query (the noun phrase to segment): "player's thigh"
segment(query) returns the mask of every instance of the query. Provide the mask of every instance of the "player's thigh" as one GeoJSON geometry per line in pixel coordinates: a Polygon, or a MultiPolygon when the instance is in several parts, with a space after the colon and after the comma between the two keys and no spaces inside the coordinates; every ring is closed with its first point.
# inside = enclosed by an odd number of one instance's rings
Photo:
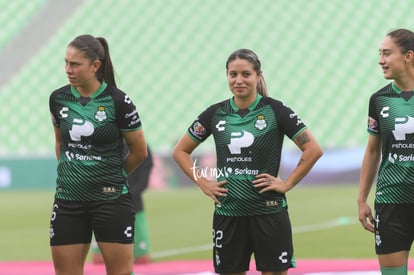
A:
{"type": "Polygon", "coordinates": [[[129,244],[133,243],[134,237],[135,213],[130,194],[123,194],[116,200],[96,202],[90,209],[92,217],[92,224],[96,242],[107,242],[129,244]]]}
{"type": "Polygon", "coordinates": [[[213,257],[215,272],[221,274],[242,274],[249,269],[250,258],[252,253],[252,249],[249,234],[246,217],[231,217],[215,215],[213,219],[213,241],[214,245],[213,252],[213,257]]]}
{"type": "Polygon", "coordinates": [[[133,272],[133,264],[134,260],[133,253],[133,244],[126,244],[106,242],[98,242],[102,255],[104,259],[107,273],[107,275],[130,274],[133,272]]]}
{"type": "Polygon", "coordinates": [[[53,246],[58,245],[81,244],[85,244],[90,243],[92,236],[91,220],[84,202],[75,202],[59,200],[54,200],[50,223],[50,245],[53,246]]]}
{"type": "Polygon", "coordinates": [[[82,275],[85,261],[89,250],[89,244],[71,244],[69,245],[56,245],[51,247],[52,257],[56,275],[82,275]]]}
{"type": "Polygon", "coordinates": [[[409,205],[387,204],[383,204],[375,203],[375,247],[377,255],[392,254],[398,252],[409,251],[412,245],[414,228],[414,218],[412,212],[414,212],[414,208],[409,205]]]}
{"type": "Polygon", "coordinates": [[[282,208],[279,213],[250,217],[250,224],[249,224],[256,263],[257,270],[263,271],[282,272],[294,266],[294,259],[292,235],[291,225],[287,210],[287,208],[282,208]]]}

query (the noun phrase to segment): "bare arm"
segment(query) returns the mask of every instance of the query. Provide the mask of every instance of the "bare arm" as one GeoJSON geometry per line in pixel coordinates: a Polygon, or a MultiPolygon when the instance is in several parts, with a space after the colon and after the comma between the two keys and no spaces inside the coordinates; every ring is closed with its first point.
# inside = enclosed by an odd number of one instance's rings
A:
{"type": "Polygon", "coordinates": [[[367,202],[368,197],[378,170],[379,163],[381,155],[381,142],[380,137],[376,136],[370,135],[368,141],[364,155],[361,170],[357,203],[358,203],[359,220],[364,228],[370,232],[374,232],[374,220],[371,209],[367,202]]]}
{"type": "Polygon", "coordinates": [[[266,173],[262,174],[259,174],[253,182],[256,187],[264,187],[260,192],[262,193],[268,191],[273,190],[280,193],[285,193],[295,187],[297,183],[301,181],[309,172],[312,168],[318,159],[322,156],[323,152],[320,146],[316,140],[311,133],[310,130],[306,129],[301,133],[293,140],[298,147],[302,152],[301,156],[296,167],[287,178],[283,182],[281,178],[276,178],[266,173]]]}
{"type": "Polygon", "coordinates": [[[127,173],[129,174],[136,169],[142,161],[146,158],[148,154],[147,150],[147,146],[143,131],[144,130],[140,129],[136,131],[129,131],[123,132],[123,136],[129,148],[129,152],[125,159],[125,165],[127,173]]]}
{"type": "Polygon", "coordinates": [[[291,189],[307,175],[317,161],[323,154],[323,152],[320,146],[309,130],[308,129],[304,131],[294,139],[295,143],[302,152],[301,156],[296,167],[295,168],[285,181],[285,184],[289,190],[291,189]]]}
{"type": "Polygon", "coordinates": [[[186,134],[179,140],[179,141],[176,145],[173,152],[173,156],[176,162],[185,174],[196,183],[205,194],[213,199],[216,203],[220,204],[216,196],[225,196],[227,191],[228,190],[222,187],[226,182],[225,181],[217,182],[213,182],[203,177],[197,177],[198,173],[196,167],[194,167],[194,162],[191,156],[191,154],[194,150],[199,144],[193,140],[186,134]]]}
{"type": "Polygon", "coordinates": [[[56,127],[54,127],[55,141],[55,149],[56,159],[59,160],[60,158],[60,152],[61,138],[60,129],[56,127]]]}

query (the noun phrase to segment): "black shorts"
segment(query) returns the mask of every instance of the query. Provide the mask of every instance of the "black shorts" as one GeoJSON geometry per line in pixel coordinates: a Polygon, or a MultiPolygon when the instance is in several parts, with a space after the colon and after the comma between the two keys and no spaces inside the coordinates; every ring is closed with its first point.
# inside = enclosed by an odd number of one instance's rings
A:
{"type": "Polygon", "coordinates": [[[294,262],[292,234],[291,226],[287,208],[282,208],[281,212],[274,214],[255,216],[249,216],[231,217],[215,215],[213,221],[213,259],[215,272],[220,274],[227,273],[234,273],[243,272],[249,270],[250,259],[253,252],[256,263],[256,269],[263,272],[267,271],[270,272],[283,271],[295,266],[294,262]]]}
{"type": "Polygon", "coordinates": [[[135,213],[130,194],[125,194],[114,200],[103,201],[77,202],[67,201],[55,199],[51,216],[50,231],[50,246],[83,243],[90,243],[92,238],[92,232],[97,241],[121,243],[133,243],[134,237],[134,231],[135,213]]]}
{"type": "Polygon", "coordinates": [[[414,204],[385,204],[375,203],[375,248],[377,254],[387,254],[401,251],[410,250],[414,237],[414,204]]]}

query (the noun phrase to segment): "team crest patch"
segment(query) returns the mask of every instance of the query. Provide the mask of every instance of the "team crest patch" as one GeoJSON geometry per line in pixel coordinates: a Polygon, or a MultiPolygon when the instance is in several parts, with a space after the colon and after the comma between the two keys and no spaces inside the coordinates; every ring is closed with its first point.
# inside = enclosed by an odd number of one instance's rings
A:
{"type": "Polygon", "coordinates": [[[376,129],[378,125],[376,120],[370,117],[368,119],[368,129],[372,131],[376,131],[376,129]]]}
{"type": "Polygon", "coordinates": [[[103,106],[99,106],[95,115],[95,117],[98,121],[102,122],[103,120],[107,119],[106,113],[105,111],[105,107],[103,106]]]}
{"type": "Polygon", "coordinates": [[[263,115],[259,115],[258,114],[257,119],[255,123],[255,128],[260,129],[258,130],[262,130],[266,128],[267,126],[267,124],[265,120],[265,116],[263,115]]]}
{"type": "Polygon", "coordinates": [[[199,122],[195,122],[192,127],[192,130],[193,134],[199,137],[203,136],[206,132],[206,130],[203,125],[199,122]]]}

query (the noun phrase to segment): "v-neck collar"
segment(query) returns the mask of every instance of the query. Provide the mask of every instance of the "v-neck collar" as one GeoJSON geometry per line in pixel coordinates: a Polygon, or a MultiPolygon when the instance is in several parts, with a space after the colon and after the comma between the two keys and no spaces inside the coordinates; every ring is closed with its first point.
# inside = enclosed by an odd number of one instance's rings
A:
{"type": "MultiPolygon", "coordinates": [[[[100,95],[106,88],[109,85],[104,81],[103,81],[99,88],[91,95],[90,94],[89,98],[93,99],[100,95]]],[[[73,95],[77,98],[81,98],[82,97],[75,87],[71,86],[71,91],[73,95]]]]}
{"type": "Polygon", "coordinates": [[[392,82],[392,87],[394,91],[400,95],[407,101],[413,97],[414,93],[414,91],[413,90],[409,91],[404,91],[397,87],[395,83],[396,82],[392,82]]]}
{"type": "MultiPolygon", "coordinates": [[[[253,102],[247,109],[250,111],[254,110],[260,101],[262,97],[262,95],[258,94],[253,102]]],[[[230,100],[230,104],[233,110],[237,113],[240,109],[236,104],[234,101],[234,97],[233,96],[230,100]]]]}

